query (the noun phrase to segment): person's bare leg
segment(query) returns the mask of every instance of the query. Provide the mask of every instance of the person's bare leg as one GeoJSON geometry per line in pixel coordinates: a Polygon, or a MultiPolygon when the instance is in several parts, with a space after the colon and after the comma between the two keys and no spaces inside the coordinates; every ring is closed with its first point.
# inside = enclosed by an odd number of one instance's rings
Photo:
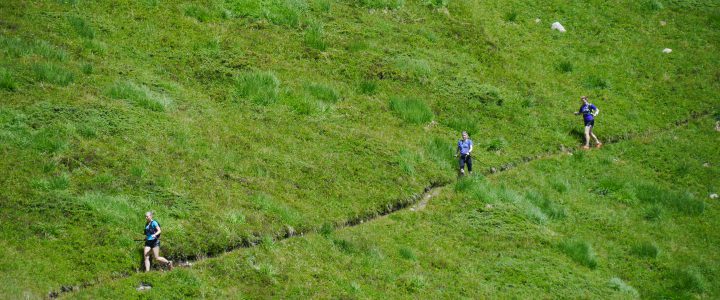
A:
{"type": "Polygon", "coordinates": [[[144,258],[144,262],[145,270],[147,273],[150,269],[150,252],[151,248],[146,246],[145,248],[144,246],[144,254],[143,252],[144,258]]]}
{"type": "Polygon", "coordinates": [[[602,144],[593,132],[592,129],[592,127],[590,127],[590,131],[589,133],[591,137],[595,140],[596,145],[598,145],[598,146],[602,144]]]}
{"type": "Polygon", "coordinates": [[[585,132],[584,130],[585,138],[585,143],[584,147],[589,147],[590,141],[590,135],[592,127],[590,126],[585,126],[585,132]]]}
{"type": "Polygon", "coordinates": [[[166,264],[172,269],[173,266],[171,261],[168,260],[163,257],[159,256],[159,247],[155,247],[151,250],[153,250],[153,254],[156,260],[166,264]]]}

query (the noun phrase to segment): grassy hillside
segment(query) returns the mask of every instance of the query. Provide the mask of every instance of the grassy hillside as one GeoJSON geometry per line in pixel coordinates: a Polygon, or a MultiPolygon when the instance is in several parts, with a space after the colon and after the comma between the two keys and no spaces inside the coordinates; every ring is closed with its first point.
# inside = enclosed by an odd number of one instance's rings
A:
{"type": "MultiPolygon", "coordinates": [[[[155,210],[163,228],[163,252],[174,259],[214,254],[256,240],[319,229],[383,211],[432,184],[454,181],[452,148],[461,130],[468,130],[477,145],[476,168],[481,169],[580,144],[580,120],[570,113],[579,107],[578,97],[586,93],[601,110],[597,131],[601,139],[653,131],[698,112],[717,114],[720,82],[719,68],[720,8],[713,1],[592,1],[584,3],[565,1],[404,1],[398,0],[318,1],[83,1],[3,1],[0,6],[0,209],[0,264],[0,298],[41,297],[63,285],[82,285],[134,273],[138,266],[143,211],[155,210]],[[552,21],[561,21],[569,32],[550,31],[552,21]]],[[[661,178],[659,191],[690,191],[700,198],[699,184],[708,184],[692,164],[679,167],[686,179],[661,178]]],[[[163,276],[187,276],[211,292],[233,294],[216,279],[203,282],[201,275],[182,271],[163,276]]],[[[648,148],[627,146],[625,160],[639,164],[646,159],[648,148]]],[[[547,175],[562,183],[570,180],[569,168],[547,166],[547,175]]],[[[708,209],[690,221],[689,237],[706,234],[702,220],[708,209]]],[[[669,159],[698,152],[700,148],[669,148],[658,155],[669,159]]],[[[691,143],[717,141],[715,133],[690,130],[691,143]]],[[[714,172],[718,154],[710,143],[703,149],[714,172]]],[[[658,293],[648,279],[639,287],[643,293],[658,293]]],[[[428,235],[442,237],[441,222],[428,229],[428,235]]],[[[715,285],[691,293],[717,295],[715,285]]],[[[328,243],[317,236],[306,243],[328,243]]],[[[460,199],[453,191],[442,199],[460,199]]],[[[617,173],[629,177],[635,168],[617,173]]],[[[473,228],[457,224],[462,233],[473,228]]],[[[601,288],[587,295],[603,295],[601,288]]],[[[509,219],[521,216],[508,210],[509,219]]],[[[480,256],[473,263],[489,262],[480,256]]]]}
{"type": "Polygon", "coordinates": [[[719,255],[713,250],[720,238],[716,229],[720,224],[720,206],[717,199],[708,199],[708,191],[718,191],[719,157],[712,150],[720,140],[708,118],[684,128],[649,137],[607,146],[605,150],[553,156],[486,178],[477,176],[442,189],[441,196],[432,199],[424,211],[406,210],[363,225],[270,243],[200,262],[191,268],[160,274],[139,274],[72,295],[81,299],[146,297],[152,299],[180,297],[229,298],[422,298],[611,298],[718,298],[719,255]],[[141,294],[134,289],[142,282],[154,288],[141,294]]]}

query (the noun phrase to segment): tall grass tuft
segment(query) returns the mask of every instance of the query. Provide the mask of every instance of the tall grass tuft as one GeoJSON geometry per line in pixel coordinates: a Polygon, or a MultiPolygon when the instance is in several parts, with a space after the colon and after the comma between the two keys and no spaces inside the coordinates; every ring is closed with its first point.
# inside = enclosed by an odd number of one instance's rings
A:
{"type": "Polygon", "coordinates": [[[273,73],[265,72],[253,71],[244,73],[237,77],[235,85],[237,96],[249,100],[253,103],[260,105],[268,105],[277,101],[279,93],[280,82],[273,73]]]}
{"type": "Polygon", "coordinates": [[[186,7],[184,12],[186,16],[194,18],[199,21],[202,22],[207,22],[211,20],[212,16],[210,11],[207,8],[193,4],[186,7]]]}
{"type": "Polygon", "coordinates": [[[569,181],[565,178],[559,177],[555,177],[551,179],[550,178],[549,183],[552,188],[559,193],[565,193],[570,189],[570,185],[569,181]]]}
{"type": "Polygon", "coordinates": [[[704,278],[701,273],[695,270],[690,269],[686,269],[670,273],[670,281],[673,282],[673,288],[684,291],[689,292],[701,293],[706,290],[706,284],[704,278]]]}
{"type": "Polygon", "coordinates": [[[662,216],[662,212],[663,212],[661,207],[657,205],[654,205],[650,207],[645,211],[644,218],[649,221],[656,221],[660,220],[662,216]]]}
{"type": "Polygon", "coordinates": [[[91,25],[83,19],[79,17],[69,17],[68,20],[70,24],[77,34],[83,38],[92,39],[95,37],[95,32],[91,25]]]}
{"type": "Polygon", "coordinates": [[[498,137],[498,138],[493,139],[487,144],[486,149],[487,151],[494,152],[502,151],[504,149],[508,146],[508,142],[502,137],[498,137]]]}
{"type": "Polygon", "coordinates": [[[664,7],[663,3],[658,0],[644,0],[642,3],[644,8],[651,11],[658,11],[664,9],[664,7]]]}
{"type": "Polygon", "coordinates": [[[269,195],[260,193],[255,195],[250,199],[254,206],[258,209],[262,211],[270,217],[275,219],[286,225],[295,226],[299,224],[300,219],[298,213],[294,210],[280,202],[273,200],[269,195]]]}
{"type": "Polygon", "coordinates": [[[317,83],[313,83],[306,86],[307,91],[316,99],[328,103],[335,103],[340,100],[340,96],[338,92],[333,88],[329,86],[322,84],[317,83]]]}
{"type": "Polygon", "coordinates": [[[596,256],[591,246],[587,241],[581,240],[566,240],[560,244],[561,251],[577,262],[594,270],[598,265],[596,256]]]}
{"type": "Polygon", "coordinates": [[[574,69],[574,67],[572,63],[568,61],[563,61],[559,63],[556,68],[557,70],[563,73],[569,73],[573,71],[574,69]]]}
{"type": "Polygon", "coordinates": [[[416,255],[412,249],[407,247],[402,247],[401,249],[400,247],[399,253],[402,258],[409,260],[417,260],[417,256],[416,255]]]}
{"type": "Polygon", "coordinates": [[[106,93],[110,98],[123,100],[127,101],[133,105],[154,111],[163,112],[172,104],[172,101],[166,97],[163,97],[150,91],[150,89],[143,85],[138,85],[129,81],[118,81],[111,86],[106,93]]]}
{"type": "Polygon", "coordinates": [[[397,156],[397,161],[400,168],[403,173],[412,177],[415,173],[415,164],[419,159],[417,155],[406,149],[402,149],[397,156]]]}
{"type": "Polygon", "coordinates": [[[551,218],[556,219],[562,219],[566,217],[567,213],[565,208],[558,205],[545,196],[539,193],[535,192],[527,192],[526,198],[532,203],[542,210],[541,211],[551,218]]]}
{"type": "Polygon", "coordinates": [[[393,77],[402,80],[413,80],[422,83],[426,83],[432,78],[433,72],[432,68],[430,66],[429,62],[423,59],[418,59],[404,56],[400,56],[394,58],[391,62],[391,77],[393,77]]]}
{"type": "Polygon", "coordinates": [[[391,110],[403,120],[411,124],[421,124],[429,122],[433,119],[433,113],[426,103],[416,98],[408,98],[392,97],[389,104],[391,110]]]}
{"type": "Polygon", "coordinates": [[[18,84],[11,73],[6,69],[2,68],[0,68],[0,89],[8,91],[16,91],[18,88],[18,84]]]}
{"type": "Polygon", "coordinates": [[[436,9],[443,8],[447,8],[447,7],[449,4],[450,0],[423,0],[423,5],[436,9]]]}
{"type": "Polygon", "coordinates": [[[632,247],[631,252],[633,254],[640,257],[655,258],[659,255],[659,249],[655,244],[650,242],[645,241],[643,242],[638,243],[632,247]]]}
{"type": "Polygon", "coordinates": [[[365,95],[373,95],[376,93],[377,89],[377,84],[375,81],[369,80],[362,80],[359,85],[358,88],[360,92],[361,93],[365,95]]]}
{"type": "Polygon", "coordinates": [[[507,12],[504,17],[505,21],[510,22],[514,22],[517,20],[518,16],[518,12],[514,10],[510,10],[512,11],[507,12]]]}
{"type": "Polygon", "coordinates": [[[479,133],[479,127],[477,123],[473,118],[469,118],[465,116],[452,116],[446,123],[447,126],[459,132],[467,131],[471,138],[474,134],[479,133]]]}
{"type": "Polygon", "coordinates": [[[66,86],[71,83],[74,79],[74,74],[57,65],[49,63],[37,63],[39,64],[34,64],[32,68],[34,73],[35,79],[42,82],[45,82],[62,86],[66,86]]]}
{"type": "Polygon", "coordinates": [[[41,40],[35,42],[34,48],[34,52],[45,58],[60,61],[66,61],[68,54],[64,50],[60,49],[45,41],[41,40]]]}
{"type": "Polygon", "coordinates": [[[609,284],[610,287],[615,290],[628,295],[634,298],[639,298],[639,292],[633,287],[624,282],[623,280],[617,277],[614,277],[610,279],[609,284]]]}
{"type": "Polygon", "coordinates": [[[399,9],[404,5],[405,1],[403,0],[358,0],[359,4],[364,7],[368,8],[379,9],[399,9]]]}
{"type": "Polygon", "coordinates": [[[314,22],[310,22],[305,30],[304,39],[305,44],[309,47],[321,51],[325,51],[327,48],[327,44],[324,38],[324,28],[321,22],[317,21],[312,21],[314,22]]]}
{"type": "Polygon", "coordinates": [[[688,192],[671,191],[662,189],[652,184],[642,184],[635,187],[635,191],[638,199],[643,202],[657,205],[660,204],[689,215],[699,215],[703,213],[705,209],[705,203],[702,199],[698,199],[688,192]]]}
{"type": "Polygon", "coordinates": [[[610,84],[608,80],[604,78],[600,77],[596,75],[591,75],[585,79],[585,87],[593,89],[606,89],[610,88],[610,84]]]}
{"type": "Polygon", "coordinates": [[[426,144],[425,150],[431,160],[436,164],[440,166],[445,169],[450,168],[453,161],[451,157],[451,154],[453,150],[452,145],[448,143],[444,140],[440,138],[436,137],[432,137],[426,144]]]}

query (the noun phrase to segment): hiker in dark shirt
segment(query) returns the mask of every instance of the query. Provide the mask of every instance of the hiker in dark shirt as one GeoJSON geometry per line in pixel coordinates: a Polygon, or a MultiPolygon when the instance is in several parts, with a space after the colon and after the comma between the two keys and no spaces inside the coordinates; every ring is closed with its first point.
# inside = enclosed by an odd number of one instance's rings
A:
{"type": "Polygon", "coordinates": [[[584,128],[585,142],[583,149],[590,149],[590,137],[592,137],[595,141],[597,148],[601,148],[602,144],[595,135],[592,130],[593,130],[595,123],[595,117],[599,114],[599,109],[595,105],[588,102],[588,96],[582,96],[581,98],[582,104],[578,112],[575,112],[575,115],[583,115],[584,122],[585,126],[584,128]]]}
{"type": "Polygon", "coordinates": [[[145,212],[146,223],[144,232],[145,234],[144,261],[145,270],[146,272],[150,270],[150,252],[152,249],[152,253],[156,260],[161,262],[167,264],[172,271],[173,263],[163,257],[159,256],[159,252],[160,240],[161,229],[157,221],[153,220],[153,212],[145,212]]]}
{"type": "Polygon", "coordinates": [[[469,174],[472,175],[472,163],[471,152],[473,149],[473,142],[469,139],[469,135],[466,131],[462,131],[462,139],[458,141],[456,155],[457,158],[459,154],[459,169],[460,175],[465,175],[464,166],[467,164],[469,174]]]}

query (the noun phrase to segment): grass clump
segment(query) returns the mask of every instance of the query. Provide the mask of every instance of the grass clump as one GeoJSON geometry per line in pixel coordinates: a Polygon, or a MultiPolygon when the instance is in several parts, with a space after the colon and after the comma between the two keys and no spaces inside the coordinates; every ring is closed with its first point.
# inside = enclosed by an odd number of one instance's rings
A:
{"type": "Polygon", "coordinates": [[[237,96],[249,100],[253,103],[260,105],[268,105],[277,101],[279,93],[280,82],[273,73],[255,71],[241,74],[237,79],[235,84],[237,96]]]}
{"type": "Polygon", "coordinates": [[[412,176],[415,174],[415,165],[418,159],[417,155],[406,149],[402,149],[399,153],[396,159],[397,159],[398,164],[403,173],[412,176]]]}
{"type": "Polygon", "coordinates": [[[402,247],[399,251],[400,256],[404,259],[409,260],[417,260],[417,256],[416,255],[412,249],[407,247],[402,247]]]}
{"type": "Polygon", "coordinates": [[[449,4],[450,0],[424,0],[423,3],[424,5],[435,9],[446,8],[449,4]]]}
{"type": "Polygon", "coordinates": [[[504,15],[504,20],[508,22],[514,22],[517,20],[518,16],[518,12],[514,10],[510,11],[504,15]]]}
{"type": "Polygon", "coordinates": [[[413,80],[421,83],[425,83],[431,79],[433,72],[432,68],[430,66],[429,62],[423,59],[419,59],[403,56],[394,58],[391,62],[391,77],[407,81],[413,80]]]}
{"type": "Polygon", "coordinates": [[[591,246],[587,241],[581,240],[568,240],[561,243],[560,246],[561,251],[571,258],[575,261],[583,265],[592,269],[596,268],[598,264],[596,256],[591,246]]]}
{"type": "Polygon", "coordinates": [[[645,241],[637,244],[632,247],[632,254],[633,254],[639,257],[653,258],[657,258],[660,252],[658,247],[653,243],[645,241]]]}
{"type": "Polygon", "coordinates": [[[196,5],[192,4],[185,8],[185,15],[194,18],[199,21],[202,22],[207,22],[211,20],[212,16],[211,12],[206,8],[201,6],[196,5]]]}
{"type": "Polygon", "coordinates": [[[66,86],[71,83],[74,79],[74,74],[55,64],[47,63],[40,63],[38,64],[34,64],[32,68],[34,73],[35,79],[41,82],[45,82],[53,84],[62,86],[66,86]]]}
{"type": "Polygon", "coordinates": [[[301,23],[308,9],[308,5],[306,1],[302,0],[234,0],[229,3],[231,9],[237,16],[250,17],[258,19],[263,19],[277,25],[292,27],[298,27],[301,23]]]}
{"type": "Polygon", "coordinates": [[[628,295],[634,298],[638,298],[639,296],[639,292],[633,287],[624,282],[623,280],[617,277],[612,277],[609,282],[609,286],[613,289],[617,291],[628,295]]]}
{"type": "Polygon", "coordinates": [[[340,96],[338,92],[333,88],[329,86],[322,84],[317,83],[313,83],[306,86],[307,91],[309,92],[311,96],[318,100],[328,103],[335,103],[340,100],[340,96]]]}
{"type": "Polygon", "coordinates": [[[499,137],[492,140],[487,144],[486,149],[487,151],[492,152],[496,152],[501,151],[506,148],[507,148],[508,144],[508,143],[503,137],[499,137]]]}
{"type": "Polygon", "coordinates": [[[571,73],[574,69],[574,67],[572,63],[568,61],[561,61],[556,67],[557,70],[563,73],[571,73]]]}
{"type": "Polygon", "coordinates": [[[45,58],[60,61],[65,61],[67,58],[67,52],[61,49],[59,49],[53,45],[45,41],[40,40],[36,42],[34,48],[34,52],[45,58]]]}
{"type": "Polygon", "coordinates": [[[311,22],[305,30],[304,41],[306,45],[310,48],[315,49],[321,51],[325,51],[327,48],[327,44],[324,38],[324,29],[322,23],[315,21],[316,22],[311,22]]]}
{"type": "Polygon", "coordinates": [[[374,95],[377,91],[377,84],[375,81],[369,80],[362,80],[358,86],[359,92],[365,95],[374,95]]]}
{"type": "Polygon", "coordinates": [[[525,196],[531,203],[535,205],[544,213],[551,218],[556,219],[562,219],[566,217],[567,213],[566,209],[562,207],[555,203],[545,196],[539,193],[534,192],[530,192],[525,196]]]}
{"type": "Polygon", "coordinates": [[[663,3],[657,0],[646,0],[642,2],[644,8],[651,11],[658,11],[664,9],[664,7],[663,3]]]}
{"type": "Polygon", "coordinates": [[[68,20],[70,24],[77,34],[83,38],[92,39],[95,37],[95,32],[91,25],[83,19],[79,17],[69,17],[68,20]]]}
{"type": "Polygon", "coordinates": [[[600,77],[596,75],[591,75],[585,79],[585,87],[593,89],[606,89],[610,88],[610,84],[608,80],[604,78],[600,77]]]}
{"type": "Polygon", "coordinates": [[[405,98],[393,97],[390,101],[390,109],[403,120],[411,124],[421,124],[429,122],[433,119],[433,113],[427,104],[419,99],[413,98],[405,98]]]}
{"type": "Polygon", "coordinates": [[[695,270],[690,269],[682,270],[670,273],[670,281],[673,282],[673,288],[677,290],[686,291],[684,292],[701,293],[706,290],[706,284],[704,278],[701,273],[695,270]]]}
{"type": "Polygon", "coordinates": [[[680,212],[690,215],[699,215],[703,213],[705,209],[705,203],[702,199],[698,199],[688,192],[672,191],[666,190],[650,184],[643,184],[635,187],[636,196],[641,202],[666,206],[680,212]]]}
{"type": "Polygon", "coordinates": [[[359,4],[364,7],[368,8],[377,9],[399,9],[404,5],[405,1],[403,0],[359,0],[359,4]]]}
{"type": "Polygon", "coordinates": [[[2,89],[8,91],[16,91],[18,88],[18,84],[17,82],[12,75],[7,69],[1,68],[0,69],[0,89],[2,89]]]}
{"type": "Polygon", "coordinates": [[[479,127],[477,123],[474,119],[463,116],[452,116],[446,123],[447,126],[459,132],[467,131],[471,138],[474,134],[479,132],[479,127]]]}
{"type": "Polygon", "coordinates": [[[165,111],[171,104],[171,100],[151,92],[149,88],[144,85],[139,85],[129,81],[118,81],[108,89],[107,94],[110,98],[115,99],[123,100],[127,101],[133,105],[154,111],[160,112],[165,111]]]}
{"type": "Polygon", "coordinates": [[[264,212],[284,224],[294,226],[299,223],[299,217],[296,211],[285,205],[279,202],[273,200],[269,195],[265,194],[257,194],[250,199],[250,200],[255,207],[259,210],[264,212]]]}

